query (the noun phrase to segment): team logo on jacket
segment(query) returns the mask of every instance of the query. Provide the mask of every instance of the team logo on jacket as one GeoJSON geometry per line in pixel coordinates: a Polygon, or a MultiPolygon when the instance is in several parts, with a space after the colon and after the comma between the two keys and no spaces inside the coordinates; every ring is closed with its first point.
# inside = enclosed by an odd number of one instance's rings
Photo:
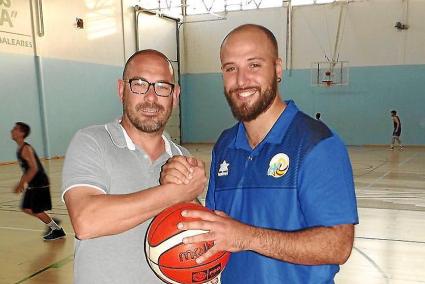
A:
{"type": "Polygon", "coordinates": [[[279,153],[274,156],[273,157],[270,161],[268,170],[267,175],[276,178],[283,177],[281,176],[285,175],[288,170],[289,166],[289,158],[286,154],[282,153],[279,153]]]}
{"type": "Polygon", "coordinates": [[[228,166],[231,165],[224,160],[220,165],[218,172],[218,176],[227,176],[229,171],[228,166]]]}

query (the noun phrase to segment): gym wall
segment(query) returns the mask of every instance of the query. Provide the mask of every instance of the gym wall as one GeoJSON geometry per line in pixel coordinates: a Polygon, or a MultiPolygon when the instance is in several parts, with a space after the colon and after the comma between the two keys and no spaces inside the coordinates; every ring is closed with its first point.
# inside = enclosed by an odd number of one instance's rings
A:
{"type": "Polygon", "coordinates": [[[32,132],[28,142],[33,143],[41,157],[63,156],[70,140],[77,130],[91,124],[100,124],[119,116],[121,108],[116,89],[117,80],[120,76],[124,59],[122,28],[122,16],[120,1],[43,1],[43,27],[39,29],[40,18],[37,17],[37,1],[25,1],[11,0],[2,2],[1,9],[13,16],[10,23],[2,21],[0,36],[3,40],[0,46],[1,73],[0,78],[2,103],[1,124],[0,161],[10,161],[15,159],[16,144],[10,138],[9,130],[13,127],[15,121],[26,121],[32,128],[32,132]],[[76,17],[84,18],[84,29],[76,28],[76,17]],[[21,40],[31,42],[25,47],[15,43],[21,40]],[[5,7],[5,3],[11,4],[5,7]]]}
{"type": "MultiPolygon", "coordinates": [[[[404,1],[392,0],[385,1],[371,0],[369,1],[351,2],[343,12],[339,60],[348,60],[350,65],[348,86],[326,88],[311,86],[310,67],[312,62],[325,61],[324,55],[332,56],[338,25],[339,5],[298,6],[293,9],[293,32],[292,69],[286,71],[280,88],[283,99],[293,99],[302,110],[313,117],[316,112],[321,112],[323,120],[342,137],[346,144],[353,145],[376,144],[389,144],[392,131],[392,123],[389,112],[393,109],[397,110],[401,117],[403,130],[402,139],[404,143],[414,145],[425,145],[425,139],[425,97],[423,93],[425,86],[425,23],[422,18],[425,7],[425,1],[410,0],[408,10],[408,30],[398,31],[394,26],[397,21],[401,21],[404,1]]],[[[286,10],[282,8],[267,9],[228,13],[225,20],[219,20],[212,22],[196,22],[206,16],[193,16],[185,20],[194,22],[185,25],[185,51],[190,52],[186,57],[183,81],[182,112],[183,142],[214,142],[224,128],[228,128],[235,123],[224,96],[219,63],[219,47],[224,36],[233,28],[244,23],[254,23],[261,24],[271,29],[277,37],[281,56],[285,56],[286,18],[286,10]]]]}
{"type": "MultiPolygon", "coordinates": [[[[15,161],[16,144],[10,139],[10,130],[16,121],[27,121],[33,128],[29,141],[34,145],[41,157],[63,156],[71,138],[78,129],[93,124],[102,124],[120,115],[122,111],[116,88],[125,61],[135,50],[133,0],[90,1],[86,0],[67,1],[63,0],[43,1],[44,35],[40,35],[36,1],[9,0],[0,2],[0,106],[0,162],[15,161]],[[76,17],[84,19],[84,30],[76,27],[76,17]]],[[[425,97],[423,93],[425,86],[425,24],[422,19],[425,2],[420,0],[409,0],[408,30],[400,31],[394,28],[395,22],[401,20],[404,0],[370,0],[350,3],[344,12],[342,35],[338,58],[350,62],[350,86],[325,89],[310,85],[310,63],[316,61],[325,61],[324,53],[331,56],[335,39],[339,10],[339,5],[296,6],[293,11],[293,34],[292,69],[286,71],[280,89],[284,99],[294,99],[300,108],[310,115],[321,111],[323,120],[339,133],[348,145],[388,144],[392,129],[389,111],[397,108],[403,123],[403,140],[406,144],[425,145],[425,97]]],[[[286,13],[284,7],[228,13],[225,20],[198,22],[207,16],[189,16],[180,29],[181,58],[182,62],[181,129],[183,142],[215,142],[222,130],[235,123],[224,98],[219,59],[219,47],[224,36],[237,25],[250,22],[264,25],[274,32],[279,42],[280,56],[285,57],[286,13]]]]}
{"type": "MultiPolygon", "coordinates": [[[[47,1],[33,0],[29,1],[9,0],[0,2],[0,91],[2,108],[0,114],[1,123],[0,162],[15,161],[16,144],[10,139],[10,130],[16,121],[26,121],[32,128],[32,132],[28,140],[37,150],[41,157],[63,156],[73,135],[78,129],[94,124],[103,124],[119,117],[123,111],[117,92],[117,81],[122,75],[122,70],[125,62],[136,50],[134,0],[113,0],[99,1],[83,0],[69,1],[65,0],[47,1]],[[77,27],[77,18],[83,19],[83,27],[77,27]]],[[[176,141],[180,140],[179,109],[173,113],[167,128],[168,134],[176,141]]],[[[139,48],[152,48],[152,44],[163,51],[169,46],[159,47],[164,41],[155,42],[150,38],[146,38],[146,30],[139,26],[139,32],[144,34],[140,37],[139,48]]],[[[159,22],[149,24],[149,29],[163,31],[166,27],[159,22]]],[[[146,24],[139,19],[139,24],[146,24]]]]}

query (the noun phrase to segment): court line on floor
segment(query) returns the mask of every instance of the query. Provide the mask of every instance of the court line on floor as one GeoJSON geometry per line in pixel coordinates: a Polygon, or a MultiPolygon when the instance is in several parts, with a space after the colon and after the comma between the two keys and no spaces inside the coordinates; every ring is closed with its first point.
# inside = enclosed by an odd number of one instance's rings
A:
{"type": "MultiPolygon", "coordinates": [[[[386,177],[388,175],[394,171],[390,170],[388,171],[379,177],[374,180],[365,187],[361,188],[364,189],[362,190],[369,189],[379,181],[380,181],[386,177]]],[[[398,166],[401,166],[406,163],[413,159],[416,155],[417,154],[412,154],[412,155],[400,163],[399,164],[398,166]]]]}
{"type": "MultiPolygon", "coordinates": [[[[54,209],[56,210],[48,211],[49,215],[54,214],[52,215],[68,216],[68,214],[67,209],[54,209]],[[63,212],[58,212],[58,211],[62,211],[63,212]]],[[[20,209],[10,209],[0,208],[0,212],[15,212],[22,213],[22,210],[20,209]]]]}
{"type": "Polygon", "coordinates": [[[397,239],[381,238],[363,237],[355,237],[355,239],[375,240],[380,241],[390,241],[395,242],[412,243],[421,244],[425,244],[425,241],[419,241],[407,240],[397,239]]]}
{"type": "Polygon", "coordinates": [[[15,282],[15,284],[19,284],[24,282],[45,271],[51,268],[55,268],[57,269],[62,267],[66,264],[72,261],[73,261],[73,254],[70,255],[46,267],[22,279],[17,282],[15,282]]]}
{"type": "Polygon", "coordinates": [[[10,200],[2,201],[0,202],[0,206],[1,204],[14,203],[19,202],[19,200],[13,199],[14,200],[10,200]]]}
{"type": "Polygon", "coordinates": [[[28,231],[34,231],[36,232],[43,231],[45,230],[37,229],[29,229],[25,228],[13,227],[6,227],[0,226],[0,229],[13,230],[28,231]]]}
{"type": "Polygon", "coordinates": [[[389,283],[389,276],[381,269],[377,263],[364,252],[358,248],[357,247],[353,247],[354,251],[355,250],[361,255],[365,258],[366,258],[366,260],[372,264],[372,266],[376,268],[380,273],[383,277],[385,279],[386,283],[389,283]]]}
{"type": "MultiPolygon", "coordinates": [[[[387,161],[385,161],[380,164],[379,164],[375,167],[372,166],[367,172],[357,175],[353,174],[354,177],[357,178],[362,177],[371,173],[375,171],[383,166],[389,162],[387,161]]],[[[352,163],[353,167],[354,169],[354,163],[352,163]]]]}

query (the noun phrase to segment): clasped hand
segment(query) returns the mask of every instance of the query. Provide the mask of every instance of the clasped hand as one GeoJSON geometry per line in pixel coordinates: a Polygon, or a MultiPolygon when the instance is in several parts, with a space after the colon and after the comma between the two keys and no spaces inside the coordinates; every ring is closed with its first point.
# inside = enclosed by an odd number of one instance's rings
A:
{"type": "Polygon", "coordinates": [[[170,184],[182,185],[178,187],[175,187],[176,193],[180,202],[188,201],[192,201],[204,191],[207,180],[205,173],[205,167],[203,162],[195,158],[182,156],[174,156],[165,163],[162,168],[160,178],[161,185],[170,184]]]}
{"type": "MultiPolygon", "coordinates": [[[[182,239],[184,243],[193,243],[207,241],[214,241],[214,246],[201,256],[196,259],[197,263],[201,263],[219,251],[237,252],[246,249],[249,242],[248,237],[250,230],[248,226],[233,219],[221,211],[208,212],[196,210],[185,210],[181,213],[184,217],[195,218],[200,220],[187,222],[182,222],[177,225],[180,230],[186,230],[197,229],[207,231],[206,233],[182,239]]],[[[190,184],[197,169],[205,171],[202,161],[192,157],[176,156],[169,159],[162,169],[160,180],[161,184],[190,184]]]]}

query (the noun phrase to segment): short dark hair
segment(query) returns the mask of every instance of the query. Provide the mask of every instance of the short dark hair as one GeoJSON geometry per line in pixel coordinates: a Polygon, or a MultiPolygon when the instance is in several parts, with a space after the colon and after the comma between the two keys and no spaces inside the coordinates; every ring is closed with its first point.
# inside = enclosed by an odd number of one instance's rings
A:
{"type": "Polygon", "coordinates": [[[252,28],[257,29],[264,33],[274,48],[273,53],[277,58],[278,56],[278,44],[276,38],[272,32],[264,26],[255,24],[245,24],[240,26],[239,26],[234,29],[226,35],[221,44],[220,51],[222,50],[223,45],[228,38],[234,33],[247,29],[252,28]]]}
{"type": "Polygon", "coordinates": [[[396,110],[392,110],[391,113],[392,114],[396,115],[397,113],[397,111],[396,110]]]}
{"type": "Polygon", "coordinates": [[[20,131],[24,134],[24,138],[28,137],[31,131],[31,129],[29,125],[23,122],[16,122],[15,125],[19,127],[20,131]]]}
{"type": "Polygon", "coordinates": [[[140,55],[149,54],[149,53],[154,54],[155,54],[161,57],[166,61],[167,61],[171,68],[172,72],[173,80],[174,78],[174,68],[171,62],[162,52],[152,49],[145,49],[136,52],[128,59],[124,67],[124,69],[122,75],[122,79],[126,79],[125,78],[127,71],[129,65],[134,58],[140,55]]]}

